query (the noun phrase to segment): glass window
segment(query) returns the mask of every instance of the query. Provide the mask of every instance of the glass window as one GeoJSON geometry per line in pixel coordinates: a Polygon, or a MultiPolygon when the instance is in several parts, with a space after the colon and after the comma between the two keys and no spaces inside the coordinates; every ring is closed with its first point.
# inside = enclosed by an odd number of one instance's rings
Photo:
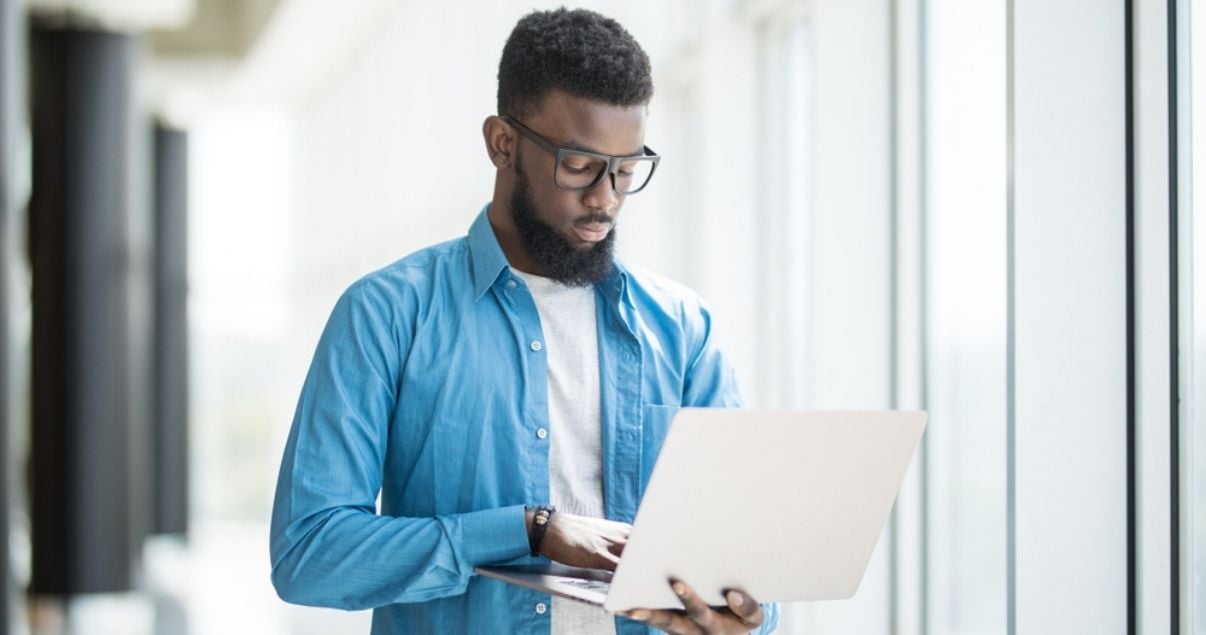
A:
{"type": "Polygon", "coordinates": [[[1206,507],[1201,501],[1206,500],[1206,399],[1206,92],[1206,11],[1194,11],[1191,3],[1184,3],[1185,10],[1179,17],[1189,16],[1189,113],[1182,113],[1182,122],[1188,114],[1191,125],[1183,126],[1181,137],[1189,142],[1189,166],[1181,166],[1181,178],[1188,178],[1193,195],[1181,201],[1182,206],[1189,204],[1189,227],[1182,226],[1182,231],[1189,231],[1191,269],[1180,274],[1188,279],[1191,297],[1185,300],[1190,316],[1191,342],[1183,342],[1183,349],[1188,348],[1192,354],[1182,358],[1182,367],[1190,384],[1188,416],[1182,419],[1180,439],[1181,455],[1181,562],[1182,632],[1199,634],[1206,633],[1206,507]]]}
{"type": "Polygon", "coordinates": [[[1006,76],[1005,5],[1000,0],[970,3],[959,0],[933,0],[928,4],[926,66],[927,223],[926,236],[928,300],[927,399],[930,416],[926,481],[927,507],[926,618],[929,634],[1006,633],[1006,257],[1006,76]]]}

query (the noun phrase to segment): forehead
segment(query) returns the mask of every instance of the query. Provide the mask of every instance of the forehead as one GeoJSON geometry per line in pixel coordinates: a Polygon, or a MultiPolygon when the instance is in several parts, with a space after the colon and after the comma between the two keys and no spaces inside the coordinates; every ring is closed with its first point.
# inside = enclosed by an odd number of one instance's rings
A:
{"type": "Polygon", "coordinates": [[[558,89],[545,96],[538,111],[524,123],[557,144],[617,156],[640,154],[644,146],[644,133],[647,110],[645,105],[627,106],[617,106],[574,96],[558,89]]]}

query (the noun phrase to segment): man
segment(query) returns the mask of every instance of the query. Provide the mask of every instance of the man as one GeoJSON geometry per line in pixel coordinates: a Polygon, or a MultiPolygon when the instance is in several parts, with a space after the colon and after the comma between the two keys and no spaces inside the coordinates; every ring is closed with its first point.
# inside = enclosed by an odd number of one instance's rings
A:
{"type": "MultiPolygon", "coordinates": [[[[736,406],[740,403],[731,370],[710,340],[710,317],[697,298],[681,286],[623,266],[614,257],[615,227],[624,198],[648,185],[659,159],[643,142],[652,84],[647,54],[618,23],[592,12],[561,10],[531,13],[519,21],[504,47],[499,73],[498,112],[483,123],[486,150],[497,171],[493,197],[463,238],[424,249],[354,283],[339,300],[321,338],[303,389],[281,466],[272,521],[272,583],[286,602],[351,609],[374,608],[373,633],[646,632],[650,626],[678,633],[734,633],[774,629],[778,609],[731,590],[728,607],[708,607],[680,580],[673,584],[687,611],[631,611],[626,617],[473,575],[475,565],[548,560],[614,570],[673,411],[678,406],[736,406]]],[[[720,501],[745,514],[740,501],[720,501]]]]}

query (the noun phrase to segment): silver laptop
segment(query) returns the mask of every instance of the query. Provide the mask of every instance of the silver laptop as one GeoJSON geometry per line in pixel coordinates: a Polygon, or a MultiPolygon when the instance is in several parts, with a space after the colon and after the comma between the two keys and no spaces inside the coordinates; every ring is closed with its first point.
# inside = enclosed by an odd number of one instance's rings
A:
{"type": "Polygon", "coordinates": [[[615,613],[634,608],[683,608],[666,581],[671,578],[684,580],[711,605],[725,605],[722,591],[740,588],[762,603],[844,599],[855,594],[925,427],[927,413],[903,411],[823,412],[685,408],[676,413],[637,514],[624,552],[615,573],[558,565],[477,567],[476,573],[540,591],[593,604],[615,613]]]}

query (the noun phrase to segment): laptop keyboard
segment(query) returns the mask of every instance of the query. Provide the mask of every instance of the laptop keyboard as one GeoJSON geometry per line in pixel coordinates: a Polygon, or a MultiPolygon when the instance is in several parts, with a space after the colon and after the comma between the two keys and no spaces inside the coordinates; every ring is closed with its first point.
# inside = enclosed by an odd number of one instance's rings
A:
{"type": "Polygon", "coordinates": [[[562,584],[585,590],[595,591],[600,593],[607,594],[610,587],[610,583],[601,581],[586,579],[581,579],[561,578],[558,582],[562,584]]]}

